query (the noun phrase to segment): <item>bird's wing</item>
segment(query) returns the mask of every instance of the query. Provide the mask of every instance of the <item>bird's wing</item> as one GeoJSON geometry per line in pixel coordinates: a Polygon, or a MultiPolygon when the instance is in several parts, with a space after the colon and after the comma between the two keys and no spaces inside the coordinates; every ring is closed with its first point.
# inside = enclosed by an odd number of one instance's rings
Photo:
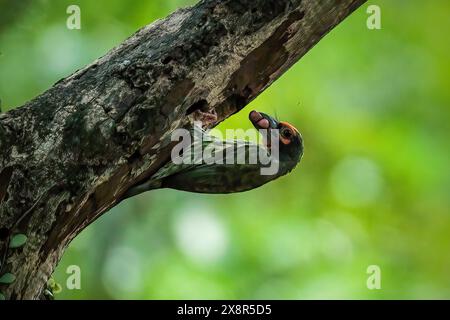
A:
{"type": "Polygon", "coordinates": [[[157,172],[151,179],[161,181],[160,187],[166,187],[180,190],[209,193],[226,193],[243,191],[248,190],[263,184],[273,179],[273,176],[265,176],[261,174],[261,165],[259,157],[259,151],[266,155],[268,150],[261,145],[242,140],[221,140],[212,136],[203,136],[203,138],[193,142],[189,149],[192,153],[183,154],[184,163],[176,164],[172,160],[157,172]]]}
{"type": "MultiPolygon", "coordinates": [[[[241,159],[248,159],[250,152],[256,152],[251,150],[258,150],[258,148],[264,148],[263,146],[252,142],[241,140],[221,140],[213,136],[207,135],[201,128],[195,127],[193,134],[201,135],[201,139],[194,139],[189,149],[191,152],[183,155],[183,163],[175,163],[171,160],[151,177],[151,180],[160,180],[173,175],[205,167],[221,164],[218,159],[222,159],[224,165],[227,162],[226,155],[230,155],[233,150],[234,152],[234,161],[236,161],[236,155],[239,155],[241,159]]],[[[206,174],[210,171],[205,169],[204,174],[206,174]]]]}

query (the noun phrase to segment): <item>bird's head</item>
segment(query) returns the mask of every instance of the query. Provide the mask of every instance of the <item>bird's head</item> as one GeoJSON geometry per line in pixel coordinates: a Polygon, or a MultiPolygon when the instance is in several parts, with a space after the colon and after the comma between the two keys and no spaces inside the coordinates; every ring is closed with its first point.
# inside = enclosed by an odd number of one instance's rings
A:
{"type": "MultiPolygon", "coordinates": [[[[294,126],[287,122],[279,121],[269,115],[252,110],[249,115],[249,118],[255,128],[259,130],[267,130],[272,129],[277,130],[278,134],[279,144],[280,160],[291,161],[297,163],[300,159],[303,153],[303,142],[302,137],[298,130],[294,126]]],[[[270,148],[270,137],[266,138],[267,147],[270,148]]]]}

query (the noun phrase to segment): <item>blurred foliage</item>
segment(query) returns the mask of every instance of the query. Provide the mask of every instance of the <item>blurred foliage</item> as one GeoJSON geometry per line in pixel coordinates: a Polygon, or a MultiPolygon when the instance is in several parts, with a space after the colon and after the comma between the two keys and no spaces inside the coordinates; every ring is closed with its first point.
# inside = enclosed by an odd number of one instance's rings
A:
{"type": "MultiPolygon", "coordinates": [[[[85,230],[69,247],[54,275],[64,289],[55,298],[157,299],[172,298],[307,298],[450,298],[450,271],[449,160],[450,44],[444,33],[450,29],[450,2],[446,0],[422,1],[380,1],[369,2],[380,5],[382,12],[382,30],[366,29],[366,4],[341,24],[249,106],[219,126],[222,130],[226,128],[251,127],[246,114],[254,108],[294,123],[303,134],[306,146],[303,161],[290,175],[250,192],[228,195],[202,195],[166,190],[157,190],[123,202],[85,230]],[[68,265],[79,265],[82,271],[82,290],[68,290],[65,286],[68,265]],[[382,290],[366,289],[366,267],[379,264],[382,272],[382,290]]],[[[0,1],[0,97],[3,102],[3,111],[22,104],[51,86],[54,82],[104,54],[140,27],[179,8],[194,3],[186,0],[84,1],[0,1]],[[66,30],[66,9],[69,4],[81,5],[82,30],[66,30]]]]}

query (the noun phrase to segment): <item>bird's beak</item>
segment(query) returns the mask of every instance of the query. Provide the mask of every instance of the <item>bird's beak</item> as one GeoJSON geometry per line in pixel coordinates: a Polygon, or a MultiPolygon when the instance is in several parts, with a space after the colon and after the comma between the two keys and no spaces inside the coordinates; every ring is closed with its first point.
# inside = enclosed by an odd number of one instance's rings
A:
{"type": "Polygon", "coordinates": [[[249,119],[257,130],[264,129],[277,129],[278,125],[278,122],[273,118],[263,113],[258,112],[254,110],[252,111],[251,111],[249,115],[249,119]]]}

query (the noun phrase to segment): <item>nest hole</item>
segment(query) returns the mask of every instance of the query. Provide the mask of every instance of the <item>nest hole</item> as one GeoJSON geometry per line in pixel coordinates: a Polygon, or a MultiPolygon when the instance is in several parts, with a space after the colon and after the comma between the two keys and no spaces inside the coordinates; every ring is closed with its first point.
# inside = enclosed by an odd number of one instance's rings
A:
{"type": "Polygon", "coordinates": [[[193,104],[188,108],[186,112],[186,116],[187,116],[193,113],[198,110],[201,111],[207,111],[208,107],[208,104],[206,100],[205,99],[201,99],[193,104]]]}

